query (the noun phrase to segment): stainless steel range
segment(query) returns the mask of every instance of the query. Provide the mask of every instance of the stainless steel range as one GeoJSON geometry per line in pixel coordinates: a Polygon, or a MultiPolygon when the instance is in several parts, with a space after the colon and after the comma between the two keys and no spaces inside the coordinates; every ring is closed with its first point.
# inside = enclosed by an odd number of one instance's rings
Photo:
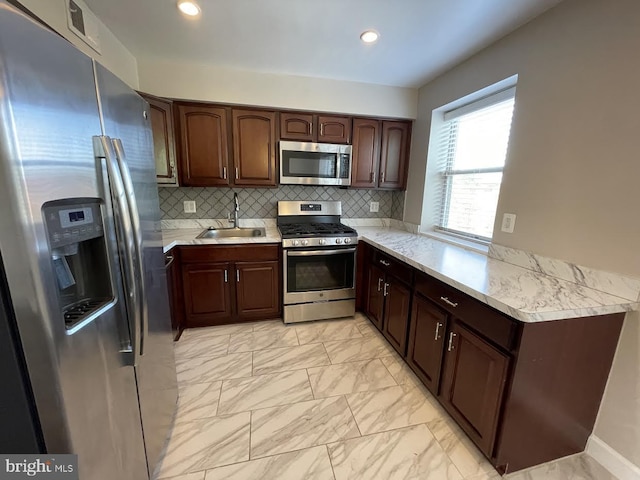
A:
{"type": "Polygon", "coordinates": [[[332,201],[326,202],[279,201],[278,206],[278,214],[277,223],[283,240],[284,322],[289,323],[351,316],[355,315],[355,275],[357,240],[357,231],[340,223],[341,209],[341,202],[332,201]]]}

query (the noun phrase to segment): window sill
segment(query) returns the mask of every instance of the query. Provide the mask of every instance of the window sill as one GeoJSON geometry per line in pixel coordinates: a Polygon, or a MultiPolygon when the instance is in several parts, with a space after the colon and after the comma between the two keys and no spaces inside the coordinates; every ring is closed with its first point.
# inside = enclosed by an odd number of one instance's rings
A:
{"type": "Polygon", "coordinates": [[[457,236],[451,235],[432,230],[427,232],[420,232],[420,234],[448,243],[479,253],[486,255],[488,255],[489,248],[489,244],[487,244],[465,239],[457,236]]]}

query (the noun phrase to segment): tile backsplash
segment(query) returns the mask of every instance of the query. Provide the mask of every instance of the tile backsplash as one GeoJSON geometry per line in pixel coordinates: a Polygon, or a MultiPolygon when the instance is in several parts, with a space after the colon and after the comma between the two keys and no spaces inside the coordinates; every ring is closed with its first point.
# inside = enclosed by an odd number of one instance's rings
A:
{"type": "Polygon", "coordinates": [[[391,218],[402,220],[404,205],[404,191],[396,192],[362,189],[343,189],[335,187],[315,187],[291,185],[283,185],[276,188],[231,188],[195,187],[159,188],[160,203],[163,219],[179,219],[224,218],[232,208],[234,192],[238,194],[240,205],[240,218],[275,218],[277,214],[277,201],[282,200],[306,200],[310,201],[327,200],[342,200],[343,218],[391,218]],[[196,213],[184,213],[183,201],[196,201],[196,213]],[[371,201],[379,202],[379,211],[374,213],[369,212],[369,205],[371,201]]]}

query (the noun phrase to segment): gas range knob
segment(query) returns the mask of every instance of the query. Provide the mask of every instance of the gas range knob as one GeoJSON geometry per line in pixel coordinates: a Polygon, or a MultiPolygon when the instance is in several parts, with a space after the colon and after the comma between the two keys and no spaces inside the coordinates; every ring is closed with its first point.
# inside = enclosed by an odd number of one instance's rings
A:
{"type": "Polygon", "coordinates": [[[298,240],[294,240],[293,239],[292,244],[295,246],[299,245],[300,242],[298,240]]]}
{"type": "Polygon", "coordinates": [[[351,243],[351,238],[344,238],[344,243],[347,244],[351,243]]]}
{"type": "Polygon", "coordinates": [[[309,241],[305,239],[306,240],[302,240],[301,243],[301,244],[305,246],[308,245],[309,241]]]}
{"type": "Polygon", "coordinates": [[[341,238],[337,238],[336,240],[336,244],[340,244],[342,243],[342,239],[341,238]]]}
{"type": "Polygon", "coordinates": [[[326,244],[326,240],[324,239],[319,239],[319,245],[324,245],[326,244]]]}

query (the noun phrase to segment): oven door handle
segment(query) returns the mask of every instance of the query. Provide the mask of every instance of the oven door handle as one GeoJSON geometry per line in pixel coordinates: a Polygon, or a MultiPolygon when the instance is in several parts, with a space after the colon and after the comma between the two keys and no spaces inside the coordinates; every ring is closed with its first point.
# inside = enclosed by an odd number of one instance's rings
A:
{"type": "Polygon", "coordinates": [[[346,249],[324,250],[302,251],[297,251],[287,250],[287,256],[314,256],[331,255],[335,255],[349,253],[355,253],[357,248],[350,248],[346,249]]]}

